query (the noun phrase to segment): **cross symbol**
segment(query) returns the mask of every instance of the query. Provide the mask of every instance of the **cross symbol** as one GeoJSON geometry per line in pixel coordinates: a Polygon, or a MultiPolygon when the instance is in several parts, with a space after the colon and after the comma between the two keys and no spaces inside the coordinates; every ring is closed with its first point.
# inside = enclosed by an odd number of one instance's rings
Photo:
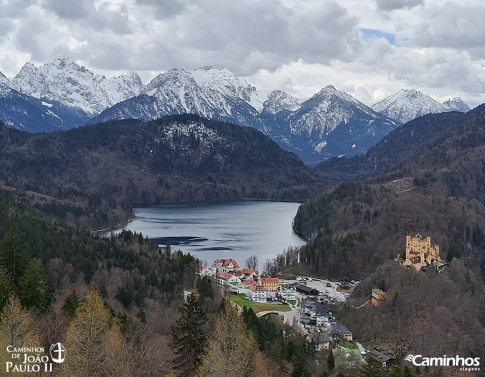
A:
{"type": "Polygon", "coordinates": [[[53,348],[52,351],[53,353],[57,353],[57,358],[53,357],[52,358],[53,361],[57,363],[62,363],[64,360],[63,353],[67,352],[63,348],[61,344],[62,343],[58,343],[53,346],[58,348],[53,348]]]}

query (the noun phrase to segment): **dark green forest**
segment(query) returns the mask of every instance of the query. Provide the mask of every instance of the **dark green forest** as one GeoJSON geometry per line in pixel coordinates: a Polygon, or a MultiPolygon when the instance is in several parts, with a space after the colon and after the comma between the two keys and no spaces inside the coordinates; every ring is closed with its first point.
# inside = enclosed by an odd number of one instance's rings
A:
{"type": "Polygon", "coordinates": [[[4,127],[0,137],[0,182],[16,191],[39,209],[59,216],[76,225],[97,229],[113,226],[129,220],[132,203],[162,203],[248,199],[295,201],[302,201],[322,191],[324,180],[307,167],[293,154],[283,150],[269,138],[253,128],[200,118],[194,115],[167,116],[156,121],[144,122],[136,120],[116,121],[82,127],[63,132],[28,135],[4,127]]]}

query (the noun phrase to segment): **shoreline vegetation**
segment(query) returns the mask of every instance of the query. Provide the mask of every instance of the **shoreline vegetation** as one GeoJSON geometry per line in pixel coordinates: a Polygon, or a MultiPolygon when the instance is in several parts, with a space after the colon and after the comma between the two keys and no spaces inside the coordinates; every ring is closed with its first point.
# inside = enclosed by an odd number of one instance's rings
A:
{"type": "Polygon", "coordinates": [[[117,224],[113,226],[111,226],[101,229],[96,229],[90,231],[90,232],[95,235],[100,235],[97,233],[106,232],[112,230],[116,228],[128,226],[127,225],[132,222],[136,219],[136,216],[134,215],[128,219],[117,224]]]}

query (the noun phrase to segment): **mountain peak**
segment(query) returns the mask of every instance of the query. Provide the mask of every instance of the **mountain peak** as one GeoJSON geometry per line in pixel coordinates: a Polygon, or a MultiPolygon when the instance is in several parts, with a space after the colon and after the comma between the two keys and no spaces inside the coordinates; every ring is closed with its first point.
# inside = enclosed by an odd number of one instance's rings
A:
{"type": "Polygon", "coordinates": [[[334,94],[341,93],[332,85],[327,85],[327,86],[323,88],[317,93],[314,96],[329,94],[334,94]]]}
{"type": "Polygon", "coordinates": [[[207,66],[205,66],[197,69],[195,70],[203,71],[207,71],[214,70],[214,67],[209,65],[207,66]]]}
{"type": "Polygon", "coordinates": [[[460,97],[455,97],[454,99],[443,102],[444,107],[445,106],[451,111],[467,112],[471,109],[470,108],[465,102],[464,103],[460,97]]]}
{"type": "Polygon", "coordinates": [[[267,96],[267,100],[263,104],[263,112],[271,114],[276,114],[276,113],[284,110],[295,111],[298,107],[300,101],[289,94],[280,90],[274,90],[267,96]]]}
{"type": "Polygon", "coordinates": [[[128,98],[138,95],[141,91],[142,85],[138,75],[132,75],[110,78],[95,74],[70,59],[63,56],[58,56],[38,68],[31,63],[27,63],[15,77],[12,81],[12,86],[22,93],[39,99],[44,98],[56,101],[68,107],[80,109],[90,115],[96,115],[105,109],[128,98]]]}
{"type": "MultiPolygon", "coordinates": [[[[172,69],[154,78],[147,86],[144,93],[155,98],[164,103],[163,108],[177,108],[177,113],[193,113],[211,118],[215,113],[220,111],[226,116],[230,117],[233,111],[234,100],[243,101],[252,106],[258,106],[258,101],[254,100],[256,88],[250,85],[246,80],[235,77],[233,73],[227,69],[219,70],[209,65],[201,68],[188,70],[181,68],[172,69]]],[[[161,109],[161,116],[165,110],[161,109]]]]}
{"type": "Polygon", "coordinates": [[[428,95],[421,92],[415,89],[404,90],[404,89],[371,106],[374,111],[385,115],[392,119],[393,119],[402,124],[406,123],[420,116],[433,113],[440,113],[450,111],[446,106],[433,99],[428,95]]]}

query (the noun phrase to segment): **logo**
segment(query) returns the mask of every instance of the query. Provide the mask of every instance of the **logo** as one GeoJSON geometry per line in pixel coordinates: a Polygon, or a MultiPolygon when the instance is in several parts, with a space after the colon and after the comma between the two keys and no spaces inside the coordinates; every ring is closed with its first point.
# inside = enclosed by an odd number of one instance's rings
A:
{"type": "Polygon", "coordinates": [[[415,366],[417,364],[414,364],[414,362],[415,358],[419,356],[420,355],[416,356],[412,355],[408,355],[404,360],[412,362],[415,366]]]}
{"type": "Polygon", "coordinates": [[[50,355],[52,360],[56,363],[63,363],[65,359],[66,351],[64,347],[61,343],[55,343],[57,344],[52,344],[50,348],[50,355]]]}
{"type": "Polygon", "coordinates": [[[480,371],[480,358],[478,357],[474,358],[470,357],[466,358],[458,355],[453,357],[449,357],[445,355],[441,357],[424,357],[421,355],[408,355],[403,359],[410,362],[416,366],[433,366],[460,367],[460,370],[467,371],[480,371]]]}

